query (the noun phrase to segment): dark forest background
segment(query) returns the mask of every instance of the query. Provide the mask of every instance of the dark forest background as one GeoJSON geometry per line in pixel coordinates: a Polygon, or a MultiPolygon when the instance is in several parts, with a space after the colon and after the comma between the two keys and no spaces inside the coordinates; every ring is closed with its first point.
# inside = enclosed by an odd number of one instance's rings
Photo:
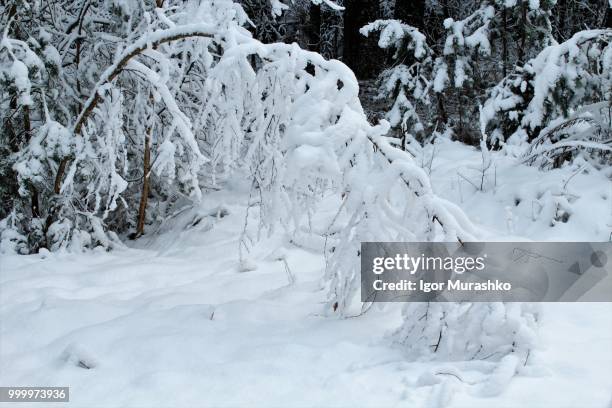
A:
{"type": "Polygon", "coordinates": [[[387,115],[396,99],[398,89],[381,93],[381,82],[389,78],[380,75],[386,70],[407,62],[412,57],[404,54],[394,59],[395,49],[381,49],[378,35],[366,36],[359,32],[361,28],[376,20],[395,20],[413,27],[424,34],[434,57],[442,55],[450,32],[444,25],[444,20],[463,21],[478,27],[477,15],[484,6],[493,5],[496,13],[488,33],[492,49],[490,55],[480,55],[473,61],[476,69],[468,86],[448,87],[438,95],[437,100],[424,106],[413,103],[420,117],[428,117],[428,123],[423,124],[421,136],[443,128],[452,129],[454,138],[470,144],[478,144],[480,137],[478,126],[478,106],[486,100],[492,87],[537,54],[548,44],[546,36],[550,34],[555,42],[562,43],[580,31],[612,27],[612,13],[607,0],[503,0],[493,1],[471,0],[345,0],[338,2],[345,10],[335,10],[325,3],[317,4],[308,0],[300,0],[280,16],[274,17],[270,12],[269,0],[242,0],[242,5],[251,17],[254,25],[251,29],[255,37],[264,42],[296,42],[303,48],[320,53],[327,58],[339,59],[351,68],[362,83],[362,103],[371,119],[376,120],[387,115]]]}
{"type": "MultiPolygon", "coordinates": [[[[322,54],[328,58],[338,58],[351,67],[359,79],[373,79],[389,63],[388,58],[377,45],[377,38],[367,38],[359,33],[359,29],[369,23],[378,19],[396,19],[416,28],[427,36],[428,43],[437,51],[443,48],[446,36],[443,21],[448,18],[456,20],[464,19],[478,9],[485,2],[476,0],[346,0],[336,2],[343,6],[346,10],[334,10],[324,3],[318,4],[304,0],[299,0],[281,16],[275,17],[270,12],[269,0],[242,0],[241,3],[256,26],[251,28],[255,37],[264,42],[296,42],[302,47],[322,54]]],[[[563,42],[579,31],[603,27],[612,28],[612,13],[607,0],[542,0],[548,2],[551,14],[550,21],[555,39],[559,42],[563,42]]],[[[509,15],[506,30],[511,31],[519,29],[522,22],[514,20],[509,15]]],[[[526,0],[514,0],[519,8],[527,10],[530,2],[526,0]]],[[[517,63],[518,55],[509,55],[507,63],[512,66],[517,63]]]]}

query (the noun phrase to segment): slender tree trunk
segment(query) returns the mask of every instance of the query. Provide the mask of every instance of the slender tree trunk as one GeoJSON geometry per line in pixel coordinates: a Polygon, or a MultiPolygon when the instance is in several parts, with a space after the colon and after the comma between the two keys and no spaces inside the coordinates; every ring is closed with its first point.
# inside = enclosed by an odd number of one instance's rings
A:
{"type": "MultiPolygon", "coordinates": [[[[422,29],[424,30],[429,42],[436,53],[443,54],[444,40],[446,37],[446,31],[443,25],[443,21],[449,17],[453,17],[447,0],[439,0],[439,6],[442,12],[439,14],[434,12],[428,15],[427,26],[422,29]]],[[[425,22],[425,18],[423,18],[424,24],[425,22]]]]}
{"type": "Polygon", "coordinates": [[[31,206],[32,214],[34,218],[40,218],[39,197],[37,189],[33,186],[32,185],[30,189],[31,191],[31,206]]]}
{"type": "MultiPolygon", "coordinates": [[[[149,125],[146,130],[145,139],[143,165],[143,179],[142,190],[139,208],[135,238],[141,237],[144,233],[144,227],[146,215],[146,210],[148,201],[150,182],[149,180],[151,167],[150,160],[150,155],[152,134],[153,130],[152,117],[149,117],[149,125]]],[[[149,92],[149,101],[152,112],[154,109],[154,101],[153,94],[149,92]]],[[[159,9],[163,6],[164,0],[156,0],[156,5],[159,9]]],[[[158,45],[154,45],[153,48],[157,49],[158,45]]]]}
{"type": "Polygon", "coordinates": [[[526,31],[527,23],[527,7],[526,0],[521,0],[521,18],[520,31],[521,29],[520,36],[521,34],[520,46],[518,50],[518,63],[524,66],[525,60],[525,55],[526,39],[527,35],[526,31]]]}
{"type": "MultiPolygon", "coordinates": [[[[153,93],[149,92],[149,101],[151,113],[147,119],[148,126],[145,133],[145,139],[143,159],[143,179],[142,190],[139,208],[135,238],[141,237],[144,233],[144,228],[148,199],[150,188],[150,176],[151,166],[150,157],[151,145],[153,130],[153,122],[154,100],[153,93]]],[[[159,2],[164,0],[157,0],[159,2]]]]}
{"type": "Polygon", "coordinates": [[[308,39],[308,49],[315,52],[321,52],[321,5],[318,5],[311,3],[310,8],[309,14],[310,16],[307,33],[308,39]]]}
{"type": "Polygon", "coordinates": [[[359,56],[359,49],[361,41],[360,35],[358,31],[359,29],[359,6],[356,0],[348,0],[345,2],[344,23],[344,34],[343,61],[356,72],[359,56]]]}
{"type": "Polygon", "coordinates": [[[421,31],[423,31],[425,23],[425,0],[396,0],[395,3],[394,18],[400,20],[405,23],[419,29],[421,31]]]}
{"type": "Polygon", "coordinates": [[[31,135],[31,126],[30,113],[30,109],[28,105],[24,105],[23,108],[24,133],[25,138],[25,142],[28,143],[30,139],[31,135]]]}
{"type": "Polygon", "coordinates": [[[141,237],[144,233],[144,228],[147,204],[148,200],[149,190],[150,164],[150,153],[152,133],[152,126],[149,126],[146,132],[145,139],[143,169],[143,178],[142,191],[139,208],[135,238],[141,237]]]}
{"type": "Polygon", "coordinates": [[[440,129],[447,123],[448,119],[446,112],[443,97],[444,99],[444,95],[441,93],[436,93],[437,105],[437,115],[438,113],[437,119],[438,125],[436,126],[440,129]]]}
{"type": "Polygon", "coordinates": [[[379,9],[380,5],[378,1],[374,0],[348,0],[345,2],[344,21],[344,51],[343,60],[355,73],[358,79],[369,79],[375,77],[379,72],[385,60],[384,53],[378,46],[375,36],[366,37],[360,34],[359,30],[368,23],[374,21],[380,17],[379,9]]]}
{"type": "Polygon", "coordinates": [[[606,16],[604,20],[604,27],[607,28],[612,28],[612,6],[608,6],[606,12],[606,16]]]}
{"type": "MultiPolygon", "coordinates": [[[[80,98],[81,95],[81,85],[79,77],[80,76],[78,72],[80,63],[81,45],[82,41],[81,34],[80,28],[76,42],[75,64],[77,73],[76,85],[77,93],[80,98]]],[[[80,101],[78,104],[78,110],[80,111],[82,107],[80,101]]]]}
{"type": "Polygon", "coordinates": [[[502,63],[503,65],[502,70],[504,79],[507,76],[508,58],[507,30],[507,8],[503,5],[502,14],[503,23],[502,40],[502,63]]]}
{"type": "MultiPolygon", "coordinates": [[[[34,185],[30,184],[29,188],[31,197],[31,210],[33,218],[40,218],[39,195],[37,190],[34,185]]],[[[23,108],[23,118],[24,128],[25,142],[28,143],[31,137],[31,131],[30,108],[26,104],[23,108]]]]}

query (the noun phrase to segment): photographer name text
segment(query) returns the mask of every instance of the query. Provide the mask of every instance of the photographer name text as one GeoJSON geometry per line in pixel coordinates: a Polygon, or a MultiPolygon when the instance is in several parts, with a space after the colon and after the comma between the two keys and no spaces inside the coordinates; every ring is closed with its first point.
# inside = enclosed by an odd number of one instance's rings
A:
{"type": "Polygon", "coordinates": [[[497,280],[489,280],[481,282],[466,282],[458,279],[445,282],[432,282],[421,280],[416,281],[402,280],[395,282],[385,282],[381,279],[373,281],[373,289],[376,291],[419,291],[427,293],[434,291],[511,291],[512,287],[511,283],[497,280]]]}

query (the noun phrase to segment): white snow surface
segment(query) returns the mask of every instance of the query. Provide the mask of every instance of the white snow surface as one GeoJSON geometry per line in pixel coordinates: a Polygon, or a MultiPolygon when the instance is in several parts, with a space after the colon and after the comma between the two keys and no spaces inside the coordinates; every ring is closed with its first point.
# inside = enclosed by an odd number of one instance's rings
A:
{"type": "MultiPolygon", "coordinates": [[[[241,263],[237,254],[248,201],[248,189],[238,182],[226,190],[205,194],[201,207],[185,211],[162,224],[128,248],[79,254],[63,252],[23,256],[3,255],[0,261],[0,386],[71,386],[69,407],[251,407],[370,407],[393,406],[422,407],[610,407],[612,396],[612,303],[545,304],[539,349],[535,350],[530,363],[506,384],[508,360],[494,366],[484,362],[409,362],[400,346],[391,343],[389,333],[399,326],[401,304],[377,305],[361,317],[338,319],[323,310],[327,294],[320,285],[326,262],[319,251],[293,245],[281,232],[253,242],[241,263]]],[[[492,152],[493,167],[486,172],[483,191],[479,191],[481,152],[458,143],[442,140],[422,152],[423,167],[430,173],[435,192],[459,205],[488,234],[488,240],[606,241],[612,227],[612,185],[599,171],[577,172],[571,167],[545,172],[515,163],[516,159],[492,152]],[[564,202],[571,214],[567,222],[551,222],[557,204],[564,202]]],[[[317,214],[313,222],[328,220],[334,213],[317,214]]]]}

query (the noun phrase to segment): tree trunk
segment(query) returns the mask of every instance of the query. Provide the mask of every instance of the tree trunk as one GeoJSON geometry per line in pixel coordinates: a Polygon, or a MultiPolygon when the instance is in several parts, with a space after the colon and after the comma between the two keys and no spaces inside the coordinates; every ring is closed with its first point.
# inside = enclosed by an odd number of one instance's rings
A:
{"type": "Polygon", "coordinates": [[[146,131],[144,151],[143,170],[143,176],[142,193],[140,201],[136,232],[135,237],[136,239],[144,234],[144,227],[149,190],[150,164],[150,151],[152,132],[152,125],[146,131]]]}
{"type": "Polygon", "coordinates": [[[520,33],[521,37],[520,41],[520,45],[518,49],[518,63],[524,66],[525,60],[525,56],[526,38],[527,34],[526,30],[527,24],[527,7],[526,0],[522,0],[521,3],[521,16],[520,33]]]}
{"type": "Polygon", "coordinates": [[[503,23],[502,40],[502,66],[503,78],[507,77],[508,55],[507,32],[508,19],[507,18],[507,8],[503,5],[502,14],[503,23]]]}
{"type": "Polygon", "coordinates": [[[444,97],[442,93],[436,93],[437,107],[437,121],[436,128],[441,129],[445,126],[448,121],[448,118],[444,104],[444,97]]]}
{"type": "MultiPolygon", "coordinates": [[[[33,218],[40,218],[39,195],[37,190],[34,185],[30,184],[29,188],[31,196],[31,210],[33,218]]],[[[23,108],[23,114],[24,132],[25,140],[26,144],[29,143],[31,136],[31,128],[30,111],[29,106],[25,105],[23,108]]]]}
{"type": "Polygon", "coordinates": [[[374,0],[349,0],[345,2],[344,23],[344,49],[343,62],[349,66],[355,73],[358,79],[367,79],[374,78],[380,71],[382,63],[384,63],[384,53],[378,46],[376,36],[366,37],[360,34],[359,30],[370,22],[374,21],[380,17],[379,8],[379,2],[374,0]]]}
{"type": "Polygon", "coordinates": [[[321,5],[311,4],[309,13],[310,17],[309,22],[307,29],[307,33],[308,49],[315,52],[319,53],[321,50],[321,5]]]}
{"type": "Polygon", "coordinates": [[[419,29],[422,32],[424,28],[425,12],[425,0],[396,0],[394,14],[394,18],[400,20],[405,23],[419,29]]]}

